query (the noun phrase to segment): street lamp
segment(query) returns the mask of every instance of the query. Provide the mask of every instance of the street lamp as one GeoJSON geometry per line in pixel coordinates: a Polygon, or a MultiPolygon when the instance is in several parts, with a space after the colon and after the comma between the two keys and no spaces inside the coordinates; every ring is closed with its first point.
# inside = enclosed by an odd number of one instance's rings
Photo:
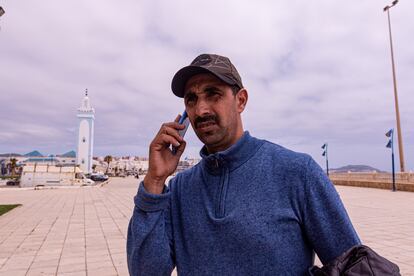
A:
{"type": "Polygon", "coordinates": [[[393,81],[394,89],[395,105],[396,115],[397,127],[398,143],[399,149],[400,167],[400,171],[403,172],[405,171],[404,157],[403,150],[402,135],[401,131],[400,118],[398,102],[397,87],[396,78],[395,67],[393,50],[392,37],[391,30],[390,15],[389,10],[393,7],[398,3],[398,0],[394,0],[396,1],[393,1],[391,6],[388,6],[384,7],[383,12],[387,12],[388,20],[389,31],[390,43],[391,55],[392,65],[393,81]]]}
{"type": "MultiPolygon", "coordinates": [[[[4,9],[0,6],[0,17],[5,13],[4,9]]],[[[1,30],[1,26],[0,28],[1,30]]]]}
{"type": "Polygon", "coordinates": [[[321,148],[324,150],[322,154],[322,156],[325,156],[326,162],[326,171],[328,176],[329,176],[329,172],[328,159],[328,143],[324,143],[326,144],[323,144],[321,148]]]}
{"type": "Polygon", "coordinates": [[[395,178],[395,174],[394,157],[394,143],[393,139],[394,129],[390,129],[385,135],[390,139],[387,144],[386,146],[387,148],[391,148],[392,152],[392,183],[393,183],[392,187],[392,191],[396,191],[395,178]]]}

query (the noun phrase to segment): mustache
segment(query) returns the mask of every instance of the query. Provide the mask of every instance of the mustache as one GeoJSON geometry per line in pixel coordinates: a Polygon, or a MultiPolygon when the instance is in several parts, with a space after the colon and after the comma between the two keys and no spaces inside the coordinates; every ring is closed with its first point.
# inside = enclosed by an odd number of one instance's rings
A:
{"type": "Polygon", "coordinates": [[[218,117],[215,115],[206,115],[208,116],[201,117],[197,117],[194,122],[196,128],[200,127],[199,126],[199,124],[207,122],[213,122],[218,123],[218,117]]]}

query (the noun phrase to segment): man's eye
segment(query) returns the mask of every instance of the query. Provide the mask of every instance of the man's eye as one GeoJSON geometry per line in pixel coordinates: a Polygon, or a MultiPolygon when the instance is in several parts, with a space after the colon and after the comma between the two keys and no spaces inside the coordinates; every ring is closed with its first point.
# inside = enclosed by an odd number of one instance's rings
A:
{"type": "Polygon", "coordinates": [[[194,97],[189,97],[185,99],[185,102],[188,104],[192,103],[196,100],[195,99],[194,97]]]}
{"type": "Polygon", "coordinates": [[[207,95],[209,97],[213,97],[219,95],[221,95],[216,91],[209,91],[207,95]]]}

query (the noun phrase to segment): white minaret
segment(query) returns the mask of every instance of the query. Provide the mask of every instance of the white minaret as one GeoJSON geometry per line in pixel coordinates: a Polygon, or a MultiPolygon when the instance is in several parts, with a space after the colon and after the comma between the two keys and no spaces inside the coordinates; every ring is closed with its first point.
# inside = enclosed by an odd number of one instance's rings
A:
{"type": "Polygon", "coordinates": [[[77,151],[77,163],[82,171],[85,173],[92,173],[93,142],[94,138],[94,115],[95,111],[90,105],[87,88],[86,90],[85,95],[81,103],[81,106],[78,110],[77,116],[79,119],[78,142],[77,151]]]}

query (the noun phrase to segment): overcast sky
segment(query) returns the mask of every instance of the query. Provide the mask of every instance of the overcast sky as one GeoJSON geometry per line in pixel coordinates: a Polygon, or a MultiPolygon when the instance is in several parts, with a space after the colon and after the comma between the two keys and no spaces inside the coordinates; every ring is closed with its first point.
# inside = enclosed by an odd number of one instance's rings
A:
{"type": "MultiPolygon", "coordinates": [[[[3,0],[0,4],[6,12],[0,19],[0,153],[15,152],[23,154],[35,149],[45,154],[59,154],[76,148],[77,112],[87,87],[92,105],[96,110],[94,155],[147,155],[149,144],[162,122],[171,121],[184,109],[183,101],[172,94],[170,87],[172,77],[177,70],[191,62],[200,53],[217,53],[229,57],[237,68],[249,93],[249,102],[243,114],[244,126],[254,136],[266,139],[291,149],[311,154],[318,163],[324,166],[321,145],[328,141],[330,165],[336,167],[351,164],[364,164],[390,171],[391,157],[384,132],[396,126],[387,17],[381,9],[392,1],[364,0],[350,2],[326,0],[310,1],[146,1],[126,0],[122,1],[92,0],[51,1],[3,0]]],[[[406,165],[408,170],[414,170],[414,53],[413,1],[402,0],[391,11],[398,88],[406,165]]],[[[192,130],[187,133],[188,145],[184,156],[197,157],[201,145],[192,130]]]]}

